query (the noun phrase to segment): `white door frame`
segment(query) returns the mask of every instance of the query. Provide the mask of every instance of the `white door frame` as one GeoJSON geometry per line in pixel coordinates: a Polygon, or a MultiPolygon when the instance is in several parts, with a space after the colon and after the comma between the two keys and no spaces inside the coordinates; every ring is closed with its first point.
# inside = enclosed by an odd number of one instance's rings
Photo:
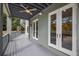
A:
{"type": "Polygon", "coordinates": [[[50,34],[51,30],[51,26],[50,28],[51,24],[51,22],[50,18],[51,20],[50,16],[56,14],[56,18],[57,16],[56,20],[56,35],[57,33],[58,32],[57,28],[58,27],[57,24],[58,19],[57,21],[58,15],[57,17],[58,13],[58,10],[55,11],[50,13],[49,13],[48,17],[49,15],[48,24],[48,45],[54,47],[54,48],[58,48],[57,44],[58,46],[58,39],[57,35],[56,36],[56,45],[54,44],[49,43],[52,41],[50,41],[51,35],[50,34]]]}
{"type": "Polygon", "coordinates": [[[38,38],[36,38],[36,21],[38,21],[38,19],[34,19],[36,20],[33,20],[32,27],[32,38],[38,40],[38,38]],[[33,35],[33,23],[35,23],[35,38],[33,35]]]}
{"type": "MultiPolygon", "coordinates": [[[[48,45],[54,48],[56,48],[56,49],[61,51],[69,55],[77,55],[77,50],[76,43],[77,45],[76,40],[77,40],[76,37],[76,20],[77,8],[77,4],[69,4],[65,6],[54,11],[50,13],[49,12],[48,19],[48,45]],[[61,21],[58,22],[62,23],[62,13],[63,10],[70,8],[71,6],[73,9],[72,22],[72,27],[73,25],[72,30],[72,51],[69,50],[61,47],[61,37],[58,41],[57,37],[56,37],[58,45],[56,46],[50,43],[50,37],[51,39],[50,34],[51,31],[49,30],[51,30],[50,25],[51,24],[50,21],[51,23],[50,17],[51,15],[56,14],[57,14],[57,23],[59,19],[60,21],[61,19],[61,21]]],[[[58,27],[58,28],[61,27],[63,26],[60,26],[62,24],[59,24],[59,27],[57,25],[56,29],[58,27]]],[[[61,34],[62,30],[62,28],[60,32],[59,30],[59,34],[61,34]]],[[[57,29],[57,31],[58,31],[58,30],[57,29]]]]}

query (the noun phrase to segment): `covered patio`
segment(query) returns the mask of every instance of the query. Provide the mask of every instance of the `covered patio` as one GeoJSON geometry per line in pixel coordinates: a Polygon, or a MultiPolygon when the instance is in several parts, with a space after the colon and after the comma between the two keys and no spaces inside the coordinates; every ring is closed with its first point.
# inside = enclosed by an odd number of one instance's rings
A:
{"type": "Polygon", "coordinates": [[[41,15],[41,13],[40,12],[47,8],[47,7],[51,5],[52,4],[46,3],[40,4],[42,3],[36,4],[31,4],[25,3],[27,4],[20,4],[22,3],[18,4],[13,4],[15,3],[11,4],[13,3],[9,4],[3,4],[3,12],[7,14],[7,21],[6,26],[7,24],[7,30],[5,31],[3,31],[3,48],[4,52],[2,54],[5,56],[57,56],[57,55],[54,51],[52,52],[46,48],[36,42],[37,41],[30,40],[30,36],[29,32],[30,34],[29,29],[30,31],[29,26],[27,30],[27,25],[28,27],[30,23],[29,23],[31,18],[36,15],[38,14],[41,15]],[[22,33],[19,31],[12,31],[12,17],[16,17],[20,18],[20,19],[25,21],[26,20],[24,27],[25,25],[25,31],[26,32],[22,33]],[[29,13],[23,12],[24,13],[19,12],[19,11],[24,9],[25,8],[20,5],[22,5],[26,7],[28,6],[29,10],[31,8],[35,8],[38,10],[34,12],[33,11],[31,16],[29,13]],[[27,33],[28,30],[29,33],[27,33]],[[7,8],[9,9],[6,9],[7,8]]]}
{"type": "Polygon", "coordinates": [[[78,28],[77,23],[78,19],[79,19],[77,15],[78,15],[78,6],[79,4],[71,3],[67,4],[69,3],[2,3],[4,4],[0,4],[1,5],[1,9],[0,9],[2,12],[0,18],[1,18],[0,23],[0,37],[1,35],[0,40],[0,55],[5,56],[63,56],[74,55],[78,55],[78,53],[79,49],[78,49],[79,47],[77,43],[78,43],[77,36],[78,38],[78,28]],[[16,26],[15,24],[13,29],[13,25],[14,23],[16,23],[16,26]],[[6,23],[1,21],[3,21],[6,20],[6,23]],[[15,18],[15,22],[14,20],[15,18]],[[6,24],[3,24],[4,23],[6,24]]]}

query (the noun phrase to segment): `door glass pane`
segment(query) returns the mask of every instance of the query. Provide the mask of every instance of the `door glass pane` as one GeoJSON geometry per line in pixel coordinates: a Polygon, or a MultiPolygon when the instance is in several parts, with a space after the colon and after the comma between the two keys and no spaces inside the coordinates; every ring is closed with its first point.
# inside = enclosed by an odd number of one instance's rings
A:
{"type": "Polygon", "coordinates": [[[68,8],[70,9],[67,9],[63,11],[62,12],[62,47],[66,48],[67,49],[72,50],[72,8],[68,8]]]}
{"type": "Polygon", "coordinates": [[[33,22],[33,35],[35,38],[35,22],[33,22]]]}
{"type": "Polygon", "coordinates": [[[52,43],[56,45],[56,14],[52,15],[51,16],[51,43],[52,43]]]}
{"type": "Polygon", "coordinates": [[[38,38],[38,21],[36,21],[36,38],[38,38]]]}

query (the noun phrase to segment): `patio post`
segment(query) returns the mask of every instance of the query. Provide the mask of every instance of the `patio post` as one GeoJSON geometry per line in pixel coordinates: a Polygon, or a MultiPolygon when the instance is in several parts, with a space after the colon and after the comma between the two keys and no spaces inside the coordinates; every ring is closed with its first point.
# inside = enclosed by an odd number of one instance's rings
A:
{"type": "Polygon", "coordinates": [[[10,36],[11,34],[11,30],[12,26],[11,21],[12,21],[10,17],[8,15],[7,18],[7,31],[9,34],[10,36]]]}
{"type": "Polygon", "coordinates": [[[29,21],[27,20],[25,20],[25,33],[28,38],[28,31],[29,21]]]}

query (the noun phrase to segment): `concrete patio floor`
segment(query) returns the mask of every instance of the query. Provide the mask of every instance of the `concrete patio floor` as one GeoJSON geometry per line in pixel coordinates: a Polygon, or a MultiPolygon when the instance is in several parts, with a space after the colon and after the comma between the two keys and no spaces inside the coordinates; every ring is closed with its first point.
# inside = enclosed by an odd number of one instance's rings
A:
{"type": "Polygon", "coordinates": [[[49,50],[38,44],[34,42],[29,40],[26,36],[27,35],[24,34],[20,35],[17,37],[11,40],[4,54],[4,55],[9,56],[58,56],[53,52],[52,52],[49,50]]]}

